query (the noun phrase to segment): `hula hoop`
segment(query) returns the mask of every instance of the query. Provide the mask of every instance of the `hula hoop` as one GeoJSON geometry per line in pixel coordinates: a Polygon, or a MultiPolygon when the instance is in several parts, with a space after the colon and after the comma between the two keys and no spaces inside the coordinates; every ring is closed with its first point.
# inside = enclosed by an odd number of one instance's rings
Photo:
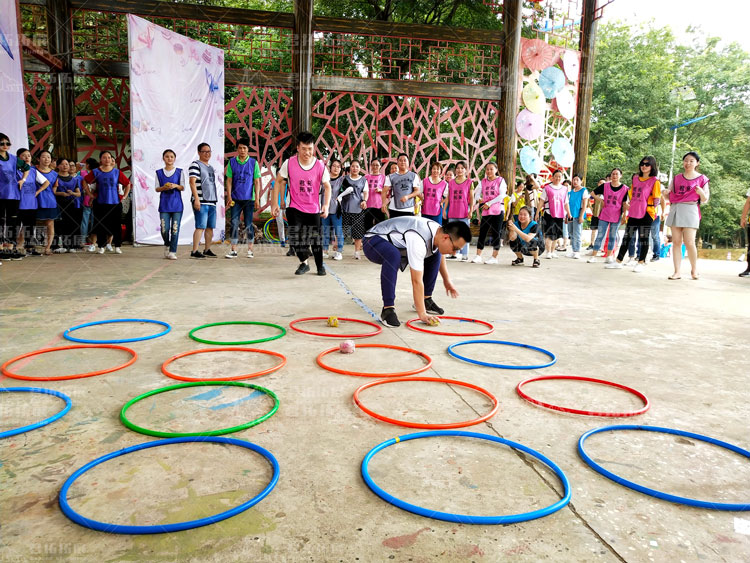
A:
{"type": "Polygon", "coordinates": [[[410,378],[377,380],[363,385],[354,392],[353,398],[358,407],[366,413],[376,419],[403,427],[429,429],[452,429],[470,426],[478,424],[487,420],[496,414],[499,408],[499,404],[497,398],[488,391],[478,386],[468,383],[456,380],[427,377],[412,377],[410,378]],[[492,401],[493,407],[489,413],[472,420],[462,422],[439,424],[416,423],[389,418],[374,412],[363,405],[359,398],[359,393],[366,389],[379,385],[396,382],[404,382],[415,381],[437,382],[462,386],[475,390],[483,394],[492,401]]]}
{"type": "Polygon", "coordinates": [[[504,369],[523,370],[540,369],[548,367],[552,365],[556,362],[556,356],[552,353],[544,349],[531,345],[506,341],[492,340],[469,340],[452,344],[448,348],[448,353],[452,356],[460,360],[473,364],[488,367],[504,369]],[[453,350],[456,347],[462,346],[469,344],[497,344],[506,345],[529,349],[537,351],[547,355],[552,360],[545,364],[523,366],[491,363],[468,358],[460,355],[453,350]]]}
{"type": "Polygon", "coordinates": [[[418,318],[407,321],[406,326],[413,330],[430,334],[445,336],[469,337],[486,335],[494,331],[494,327],[491,323],[475,319],[451,316],[441,316],[436,317],[440,319],[449,319],[475,323],[483,325],[489,329],[474,333],[455,333],[429,330],[414,324],[421,319],[418,318]]]}
{"type": "Polygon", "coordinates": [[[72,401],[68,396],[60,392],[50,389],[26,387],[15,387],[11,388],[0,388],[0,393],[23,392],[28,392],[45,394],[54,396],[65,400],[65,407],[57,413],[43,420],[24,426],[0,432],[0,439],[24,433],[47,425],[63,417],[72,408],[72,401]]]}
{"type": "Polygon", "coordinates": [[[322,358],[328,354],[339,351],[339,347],[334,347],[324,351],[318,355],[316,360],[319,366],[329,371],[341,374],[354,376],[387,378],[408,376],[417,374],[425,371],[431,367],[432,363],[432,359],[425,353],[409,348],[386,344],[359,344],[356,348],[382,348],[403,351],[422,357],[427,363],[421,367],[409,371],[388,373],[355,372],[332,367],[323,363],[322,358]]]}
{"type": "Polygon", "coordinates": [[[718,446],[739,454],[750,459],[750,452],[732,444],[709,437],[685,431],[662,427],[635,425],[616,425],[598,428],[588,431],[579,438],[578,445],[578,452],[580,456],[591,468],[618,484],[631,489],[653,497],[680,504],[702,508],[730,511],[750,511],[750,502],[740,503],[721,503],[698,500],[662,492],[638,484],[623,478],[609,471],[594,461],[584,450],[584,443],[587,438],[600,432],[626,430],[639,430],[671,434],[691,438],[718,446]]]}
{"type": "Polygon", "coordinates": [[[189,332],[189,337],[194,340],[201,343],[220,346],[237,345],[247,345],[260,343],[278,339],[286,335],[286,329],[279,325],[271,323],[252,321],[233,321],[228,322],[220,322],[204,324],[193,329],[189,332]],[[200,330],[211,327],[226,325],[257,325],[273,327],[279,330],[279,334],[269,337],[255,340],[227,342],[206,340],[197,337],[193,334],[200,330]]]}
{"type": "Polygon", "coordinates": [[[31,381],[56,381],[78,379],[106,374],[123,369],[133,364],[138,357],[137,353],[132,349],[122,346],[107,344],[103,345],[86,344],[82,345],[73,345],[54,348],[43,349],[21,355],[6,361],[0,368],[0,370],[4,376],[15,379],[31,381]],[[116,367],[92,372],[62,376],[46,377],[34,377],[24,376],[10,372],[7,368],[12,364],[25,358],[31,357],[50,352],[65,350],[90,349],[115,349],[127,352],[132,355],[131,359],[125,363],[116,367]]]}
{"type": "Polygon", "coordinates": [[[561,469],[552,461],[541,453],[522,444],[491,435],[471,432],[452,430],[440,430],[409,434],[390,439],[376,446],[366,454],[361,466],[362,475],[366,483],[374,493],[387,502],[401,509],[423,516],[440,520],[465,524],[508,524],[527,521],[540,518],[556,512],[568,504],[571,498],[571,493],[569,481],[561,469]],[[553,470],[563,484],[564,492],[563,498],[551,505],[541,509],[518,514],[495,516],[477,516],[449,513],[423,508],[399,499],[388,493],[376,484],[369,475],[368,465],[373,456],[384,448],[400,442],[434,436],[454,436],[475,438],[500,443],[521,451],[536,458],[553,470]]]}
{"type": "Polygon", "coordinates": [[[253,443],[233,438],[219,437],[182,437],[148,442],[129,447],[107,454],[88,463],[77,470],[64,482],[59,494],[59,504],[64,514],[72,521],[82,526],[99,531],[111,533],[132,534],[148,534],[173,532],[191,529],[215,523],[229,518],[246,510],[259,502],[271,492],[277,483],[280,471],[279,464],[273,455],[267,450],[253,443]],[[133,525],[122,525],[106,523],[87,518],[77,513],[69,504],[67,498],[69,488],[82,474],[96,466],[109,460],[133,452],[154,447],[187,442],[208,442],[234,445],[255,451],[264,457],[273,468],[273,475],[268,485],[255,497],[227,511],[214,515],[194,520],[170,524],[137,526],[133,525]]]}
{"type": "Polygon", "coordinates": [[[648,398],[642,393],[634,389],[621,384],[604,380],[592,378],[576,376],[554,375],[552,376],[543,376],[530,378],[523,381],[518,384],[516,389],[519,396],[531,403],[549,409],[569,413],[583,415],[605,417],[630,417],[639,415],[644,413],[651,407],[648,398]],[[624,390],[634,395],[643,401],[644,405],[640,410],[629,412],[608,412],[590,411],[559,406],[538,400],[531,397],[522,391],[522,387],[528,383],[545,380],[570,380],[592,382],[624,390]]]}
{"type": "Polygon", "coordinates": [[[223,382],[247,379],[263,376],[278,370],[286,365],[287,360],[284,355],[277,352],[266,350],[250,348],[231,348],[219,347],[188,351],[174,356],[169,359],[162,364],[161,370],[164,375],[173,379],[189,382],[203,382],[210,381],[223,382]],[[279,364],[258,372],[229,377],[205,379],[182,376],[172,373],[166,369],[168,365],[177,360],[184,357],[197,354],[216,352],[225,352],[223,351],[242,352],[252,352],[269,355],[281,358],[281,362],[279,364]]]}
{"type": "MultiPolygon", "coordinates": [[[[277,218],[272,217],[265,222],[263,228],[263,235],[269,242],[274,243],[281,243],[280,239],[271,235],[270,230],[270,226],[272,222],[275,223],[277,218]]],[[[288,222],[284,219],[284,224],[288,229],[288,222]]]]}
{"type": "Polygon", "coordinates": [[[375,327],[375,331],[369,333],[353,334],[323,333],[308,331],[296,327],[295,324],[308,321],[319,320],[327,320],[329,317],[324,317],[310,317],[297,319],[289,323],[290,328],[301,333],[316,336],[335,338],[363,338],[377,335],[382,332],[382,327],[372,322],[350,318],[338,318],[338,321],[345,321],[363,324],[370,326],[375,327]]]}
{"type": "Polygon", "coordinates": [[[229,381],[231,382],[197,382],[177,384],[153,390],[133,398],[124,405],[120,413],[120,420],[129,429],[139,433],[158,437],[171,438],[189,436],[217,436],[237,432],[258,425],[275,414],[279,407],[279,399],[273,392],[268,389],[248,383],[229,381]],[[138,426],[127,419],[125,413],[132,405],[148,397],[172,390],[200,386],[213,386],[215,385],[245,387],[264,393],[273,399],[275,405],[269,412],[254,420],[232,427],[217,430],[197,432],[164,432],[153,430],[138,426]]]}
{"type": "Polygon", "coordinates": [[[81,343],[96,344],[114,344],[135,342],[148,340],[160,337],[170,332],[171,328],[169,324],[162,321],[147,319],[114,319],[110,320],[105,320],[86,323],[69,328],[63,333],[63,337],[68,340],[81,343]],[[127,322],[139,322],[157,324],[165,327],[165,330],[159,333],[142,337],[106,340],[84,339],[71,336],[70,333],[77,330],[87,327],[115,323],[124,323],[127,322]]]}

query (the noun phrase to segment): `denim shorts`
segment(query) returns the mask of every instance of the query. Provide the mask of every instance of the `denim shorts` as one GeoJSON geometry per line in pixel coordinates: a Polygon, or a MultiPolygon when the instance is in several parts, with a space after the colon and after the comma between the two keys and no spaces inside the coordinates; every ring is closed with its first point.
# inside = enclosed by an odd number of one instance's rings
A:
{"type": "Polygon", "coordinates": [[[205,228],[214,229],[216,226],[216,205],[200,204],[200,210],[193,209],[195,220],[195,228],[198,229],[207,229],[205,228]]]}

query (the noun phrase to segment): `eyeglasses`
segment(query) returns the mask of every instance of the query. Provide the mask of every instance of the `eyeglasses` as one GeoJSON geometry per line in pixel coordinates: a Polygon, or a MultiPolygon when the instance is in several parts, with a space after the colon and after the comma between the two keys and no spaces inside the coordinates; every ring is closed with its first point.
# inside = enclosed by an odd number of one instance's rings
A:
{"type": "Polygon", "coordinates": [[[651,164],[646,162],[642,162],[641,164],[640,162],[640,166],[647,166],[651,167],[651,164]]]}
{"type": "Polygon", "coordinates": [[[211,153],[211,150],[202,150],[200,151],[198,152],[200,153],[211,153]]]}
{"type": "Polygon", "coordinates": [[[1,143],[0,141],[0,146],[5,146],[10,147],[11,145],[11,143],[6,141],[2,141],[1,143]]]}

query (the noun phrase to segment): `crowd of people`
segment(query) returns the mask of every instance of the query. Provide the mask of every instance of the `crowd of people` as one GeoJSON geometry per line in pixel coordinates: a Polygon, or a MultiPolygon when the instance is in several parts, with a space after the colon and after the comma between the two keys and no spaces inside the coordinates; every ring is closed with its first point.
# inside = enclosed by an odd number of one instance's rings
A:
{"type": "MultiPolygon", "coordinates": [[[[636,174],[625,174],[617,167],[592,190],[585,188],[578,173],[567,181],[562,170],[555,170],[544,185],[534,173],[517,182],[511,191],[494,162],[487,163],[479,179],[462,161],[446,168],[439,162],[430,163],[429,174],[422,178],[411,169],[408,155],[400,153],[394,162],[349,160],[345,167],[337,157],[326,163],[315,157],[314,138],[309,132],[298,135],[296,155],[284,161],[274,180],[270,201],[283,243],[290,242],[289,255],[296,254],[300,260],[296,275],[307,273],[312,256],[318,275],[325,275],[324,258],[342,260],[346,237],[354,241],[353,259],[363,259],[366,234],[385,219],[420,216],[442,225],[445,221],[479,225],[475,256],[470,259],[468,243],[445,257],[450,260],[497,265],[500,247],[507,242],[515,256],[510,265],[521,266],[529,256],[537,269],[541,258],[557,259],[562,251],[571,259],[581,259],[583,229],[588,221],[591,232],[587,263],[603,262],[607,270],[632,266],[635,273],[662,257],[662,217],[669,228],[674,270],[669,280],[680,279],[683,244],[690,263],[690,276],[698,280],[696,234],[700,221],[700,207],[709,201],[709,179],[699,172],[700,156],[691,150],[682,158],[683,170],[664,188],[653,156],[642,157],[636,174]],[[483,256],[484,246],[492,246],[491,256],[483,256]],[[624,237],[617,234],[624,223],[624,237]],[[284,219],[290,228],[284,233],[284,219]]],[[[130,183],[107,150],[83,163],[42,152],[33,166],[29,149],[21,148],[13,153],[9,137],[0,133],[0,219],[3,234],[1,259],[20,260],[26,256],[81,251],[122,253],[122,206],[130,191],[130,183]],[[38,221],[44,224],[43,244],[39,244],[33,234],[38,221]]],[[[245,227],[248,258],[254,258],[254,215],[261,188],[261,167],[250,153],[250,141],[241,139],[223,171],[218,171],[210,164],[211,148],[206,142],[197,146],[198,158],[184,171],[175,167],[176,155],[170,148],[163,152],[164,167],[154,172],[165,258],[175,260],[183,210],[183,192],[188,188],[195,221],[191,258],[204,259],[218,256],[211,250],[218,198],[224,197],[228,209],[230,250],[224,257],[237,259],[241,220],[245,227]],[[221,173],[226,181],[223,195],[217,178],[221,173]]],[[[742,227],[749,229],[750,191],[741,220],[742,227]]],[[[750,264],[741,276],[750,276],[750,264]]]]}

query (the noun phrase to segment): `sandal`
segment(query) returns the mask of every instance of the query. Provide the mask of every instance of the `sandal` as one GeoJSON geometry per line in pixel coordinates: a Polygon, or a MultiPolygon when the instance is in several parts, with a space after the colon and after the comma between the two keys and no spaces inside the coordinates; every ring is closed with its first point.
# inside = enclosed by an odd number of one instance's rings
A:
{"type": "Polygon", "coordinates": [[[700,278],[700,274],[694,273],[696,274],[691,273],[691,278],[694,280],[699,280],[700,278]]]}
{"type": "Polygon", "coordinates": [[[668,277],[668,280],[677,280],[681,279],[681,276],[677,274],[673,274],[668,277]]]}
{"type": "Polygon", "coordinates": [[[52,255],[54,253],[49,249],[45,249],[42,254],[46,256],[52,255]]]}
{"type": "Polygon", "coordinates": [[[532,264],[532,268],[539,268],[540,266],[540,262],[538,259],[534,259],[533,263],[532,264]]]}
{"type": "Polygon", "coordinates": [[[524,263],[524,259],[522,258],[518,258],[514,260],[511,263],[512,266],[523,265],[524,263]]]}

